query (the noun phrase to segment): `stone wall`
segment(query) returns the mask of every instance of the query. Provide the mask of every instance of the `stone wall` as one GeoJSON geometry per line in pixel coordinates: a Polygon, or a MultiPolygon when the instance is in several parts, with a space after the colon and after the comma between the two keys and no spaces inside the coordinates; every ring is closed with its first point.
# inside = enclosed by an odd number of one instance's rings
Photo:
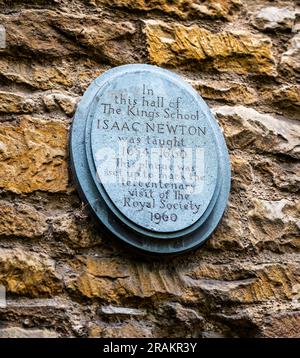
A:
{"type": "Polygon", "coordinates": [[[300,192],[300,84],[300,12],[295,1],[239,0],[49,0],[0,0],[0,22],[6,29],[6,47],[0,51],[0,282],[7,290],[7,308],[0,308],[0,336],[76,337],[300,337],[300,237],[299,232],[300,192]],[[91,81],[110,67],[128,63],[151,63],[173,70],[190,82],[209,104],[223,129],[230,152],[232,167],[232,190],[229,204],[221,224],[209,241],[200,249],[178,257],[155,259],[132,254],[99,228],[78,197],[71,180],[68,167],[68,132],[76,104],[91,81]]]}

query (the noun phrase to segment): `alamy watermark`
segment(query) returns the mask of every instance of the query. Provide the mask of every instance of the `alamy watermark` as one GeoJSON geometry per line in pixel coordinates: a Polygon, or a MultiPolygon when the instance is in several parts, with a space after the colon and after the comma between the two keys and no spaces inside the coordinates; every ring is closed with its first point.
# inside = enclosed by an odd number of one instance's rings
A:
{"type": "Polygon", "coordinates": [[[198,194],[202,192],[204,185],[205,160],[203,148],[181,147],[170,148],[162,147],[136,147],[129,144],[125,139],[124,141],[119,141],[118,150],[110,147],[103,147],[96,151],[95,155],[97,176],[99,181],[105,184],[117,184],[126,185],[127,182],[134,183],[174,183],[187,185],[194,194],[198,194]]]}

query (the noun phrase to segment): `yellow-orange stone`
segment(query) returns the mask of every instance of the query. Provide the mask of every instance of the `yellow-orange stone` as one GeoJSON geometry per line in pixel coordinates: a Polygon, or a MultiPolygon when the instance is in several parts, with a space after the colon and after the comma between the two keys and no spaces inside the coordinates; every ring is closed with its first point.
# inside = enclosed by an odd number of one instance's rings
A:
{"type": "Polygon", "coordinates": [[[90,0],[90,3],[101,5],[106,5],[112,7],[126,8],[131,9],[145,11],[149,11],[156,10],[183,18],[187,18],[193,16],[220,18],[230,18],[230,11],[242,4],[240,0],[201,0],[203,1],[195,0],[175,0],[171,1],[167,0],[157,0],[153,1],[141,0],[90,0]]]}
{"type": "Polygon", "coordinates": [[[21,116],[17,123],[5,122],[0,124],[0,188],[17,193],[27,193],[39,190],[53,192],[57,192],[66,191],[68,187],[67,152],[68,124],[58,121],[37,119],[30,116],[21,116]]]}
{"type": "Polygon", "coordinates": [[[217,33],[213,33],[201,27],[195,25],[190,27],[175,23],[170,25],[160,21],[152,20],[147,20],[145,30],[147,38],[150,61],[154,64],[161,66],[165,65],[172,66],[184,66],[184,67],[204,65],[208,68],[212,68],[221,72],[234,72],[240,74],[257,74],[276,75],[275,63],[272,54],[271,49],[272,45],[270,40],[263,35],[256,35],[247,33],[243,31],[225,31],[217,33]]]}

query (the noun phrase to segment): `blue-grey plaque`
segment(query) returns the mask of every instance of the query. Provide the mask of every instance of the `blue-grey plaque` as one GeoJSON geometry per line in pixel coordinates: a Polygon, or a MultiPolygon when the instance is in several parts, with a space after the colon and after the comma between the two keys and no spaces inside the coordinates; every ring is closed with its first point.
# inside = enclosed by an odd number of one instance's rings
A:
{"type": "Polygon", "coordinates": [[[141,250],[157,254],[178,253],[197,247],[209,237],[219,223],[227,203],[230,186],[230,168],[227,148],[222,134],[208,107],[200,96],[185,82],[172,72],[151,65],[128,65],[115,68],[106,72],[93,81],[84,95],[78,107],[73,123],[71,137],[71,157],[73,173],[82,197],[89,205],[95,215],[112,234],[132,246],[141,250]]]}

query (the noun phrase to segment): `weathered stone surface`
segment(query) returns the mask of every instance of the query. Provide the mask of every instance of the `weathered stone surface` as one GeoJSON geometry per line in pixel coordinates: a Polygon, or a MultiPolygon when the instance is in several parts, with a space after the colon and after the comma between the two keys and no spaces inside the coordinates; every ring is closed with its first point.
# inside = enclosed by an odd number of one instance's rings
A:
{"type": "Polygon", "coordinates": [[[71,264],[77,275],[76,280],[71,279],[67,279],[67,285],[71,291],[77,290],[84,296],[91,298],[101,298],[110,302],[118,302],[122,299],[128,297],[154,298],[158,296],[165,297],[181,296],[183,287],[179,276],[175,273],[169,275],[168,270],[164,268],[151,271],[151,266],[144,264],[138,265],[133,262],[129,264],[120,259],[106,258],[99,258],[88,256],[87,257],[81,256],[71,264]]]}
{"type": "Polygon", "coordinates": [[[41,5],[45,4],[45,1],[50,4],[53,5],[53,4],[58,5],[56,4],[60,3],[60,0],[20,0],[0,0],[0,5],[3,5],[12,7],[16,6],[17,9],[20,9],[21,6],[28,5],[37,5],[37,4],[41,5]]]}
{"type": "Polygon", "coordinates": [[[252,168],[249,162],[241,156],[236,155],[232,155],[231,157],[232,179],[232,185],[233,189],[240,190],[240,189],[247,190],[248,186],[254,181],[254,176],[252,168]]]}
{"type": "Polygon", "coordinates": [[[0,338],[57,338],[59,337],[57,333],[56,332],[45,329],[25,329],[18,327],[10,327],[8,328],[4,328],[0,329],[0,338]]]}
{"type": "Polygon", "coordinates": [[[91,224],[91,219],[85,214],[87,213],[80,210],[75,210],[71,213],[60,212],[55,216],[48,218],[51,225],[54,236],[58,238],[58,240],[62,240],[66,239],[69,246],[80,247],[91,247],[97,244],[101,243],[101,238],[95,230],[91,224]]]}
{"type": "MultiPolygon", "coordinates": [[[[274,91],[273,95],[275,100],[282,102],[282,105],[287,106],[292,105],[300,107],[300,86],[298,85],[290,85],[288,86],[284,86],[274,91]]],[[[300,115],[299,118],[300,120],[300,115]]]]}
{"type": "Polygon", "coordinates": [[[42,120],[26,116],[21,116],[16,123],[6,122],[0,124],[0,188],[17,193],[27,193],[39,190],[54,192],[66,191],[68,187],[68,175],[66,159],[67,155],[66,151],[68,127],[65,123],[57,121],[48,120],[42,120]]]}
{"type": "Polygon", "coordinates": [[[121,324],[117,324],[110,326],[101,325],[93,324],[90,325],[89,334],[89,338],[148,338],[152,337],[152,332],[151,328],[148,324],[143,322],[138,322],[130,321],[121,324]]]}
{"type": "Polygon", "coordinates": [[[143,0],[88,0],[91,4],[104,5],[111,7],[123,8],[146,11],[157,10],[161,11],[165,13],[178,16],[184,19],[191,17],[200,17],[207,16],[215,18],[230,18],[231,12],[238,7],[242,3],[238,0],[214,0],[216,1],[208,0],[201,1],[195,0],[176,0],[172,1],[164,0],[151,1],[143,0]]]}
{"type": "Polygon", "coordinates": [[[93,16],[72,15],[68,13],[55,12],[50,10],[25,10],[15,15],[4,15],[0,16],[1,23],[5,26],[7,34],[6,45],[6,50],[10,52],[20,51],[49,56],[66,56],[73,53],[80,54],[93,54],[101,57],[107,61],[117,64],[125,63],[134,61],[135,53],[132,49],[130,42],[125,40],[135,34],[135,29],[134,25],[128,22],[117,22],[106,19],[93,16]],[[114,31],[110,31],[113,26],[114,31]]]}
{"type": "Polygon", "coordinates": [[[46,220],[46,216],[41,213],[32,206],[21,203],[11,203],[7,201],[0,200],[0,236],[11,236],[32,238],[33,237],[38,237],[46,233],[48,226],[46,220]]]}
{"type": "Polygon", "coordinates": [[[270,300],[292,300],[297,294],[293,288],[293,285],[299,284],[300,280],[298,273],[299,267],[298,263],[291,264],[281,263],[266,263],[260,264],[247,261],[241,265],[237,263],[229,265],[219,265],[216,267],[213,265],[203,264],[196,268],[188,274],[194,281],[194,289],[202,292],[209,297],[206,299],[234,303],[251,303],[266,302],[270,300]]]}
{"type": "MultiPolygon", "coordinates": [[[[229,330],[224,329],[224,328],[217,332],[217,336],[214,332],[208,332],[208,337],[205,332],[205,338],[245,338],[249,337],[258,338],[262,338],[260,327],[260,323],[255,320],[255,312],[252,311],[251,314],[247,308],[242,308],[237,310],[233,310],[229,313],[218,312],[216,315],[218,318],[220,324],[224,324],[229,330]]],[[[261,305],[267,311],[269,310],[270,304],[266,303],[261,305]]]]}
{"type": "Polygon", "coordinates": [[[106,306],[102,306],[100,309],[100,312],[105,315],[131,316],[142,316],[146,315],[146,311],[141,309],[130,308],[126,307],[119,307],[115,306],[110,305],[106,306]]]}
{"type": "Polygon", "coordinates": [[[275,314],[268,318],[265,322],[262,330],[265,337],[274,338],[283,338],[281,337],[290,338],[300,338],[300,311],[293,312],[282,312],[278,314],[275,314]]]}
{"type": "MultiPolygon", "coordinates": [[[[300,105],[300,86],[298,85],[285,85],[283,86],[270,91],[270,89],[266,90],[262,94],[266,101],[271,101],[275,104],[285,108],[293,107],[299,107],[300,105]]],[[[300,116],[296,117],[294,118],[300,120],[300,116]]]]}
{"type": "Polygon", "coordinates": [[[210,239],[206,244],[207,247],[217,250],[236,250],[238,251],[243,249],[245,245],[244,240],[246,240],[245,236],[245,231],[241,222],[242,217],[240,211],[236,209],[233,203],[229,203],[224,215],[222,219],[222,224],[219,226],[210,239]]]}
{"type": "Polygon", "coordinates": [[[198,328],[202,326],[203,321],[203,317],[197,312],[194,309],[183,307],[180,303],[176,302],[169,302],[161,307],[160,306],[160,311],[164,312],[164,314],[169,317],[170,321],[174,324],[173,328],[179,325],[183,324],[187,327],[191,328],[197,326],[198,328]]]}
{"type": "Polygon", "coordinates": [[[53,296],[53,298],[46,298],[18,297],[16,300],[15,296],[10,298],[7,294],[7,304],[5,308],[0,308],[0,320],[3,328],[6,327],[17,327],[19,324],[27,330],[46,329],[61,335],[70,337],[79,336],[81,337],[85,328],[85,324],[84,319],[80,310],[80,304],[77,303],[69,299],[68,296],[53,296]]]}
{"type": "Polygon", "coordinates": [[[89,298],[100,298],[114,303],[129,297],[135,297],[143,300],[151,298],[175,298],[186,303],[202,301],[206,297],[218,301],[237,303],[251,303],[276,299],[292,299],[295,293],[291,287],[291,283],[295,284],[300,282],[298,274],[299,267],[297,263],[287,265],[283,263],[279,264],[254,264],[250,262],[244,262],[240,265],[219,265],[215,267],[207,263],[190,270],[186,267],[173,274],[171,279],[169,273],[171,269],[150,270],[150,266],[133,264],[128,267],[114,259],[83,257],[76,262],[72,264],[81,275],[75,280],[71,279],[67,284],[70,290],[77,290],[83,295],[89,298]]]}
{"type": "Polygon", "coordinates": [[[265,185],[275,186],[280,189],[292,192],[300,192],[300,164],[291,162],[292,163],[278,162],[272,161],[268,159],[263,159],[255,163],[255,167],[263,176],[265,185]],[[266,181],[271,178],[271,182],[266,181]]]}
{"type": "Polygon", "coordinates": [[[288,50],[282,54],[281,60],[281,64],[282,68],[287,70],[296,74],[298,74],[300,70],[300,34],[296,34],[292,39],[289,46],[288,50]]]}
{"type": "Polygon", "coordinates": [[[192,66],[204,64],[208,69],[212,68],[221,72],[234,72],[240,74],[257,74],[276,75],[275,65],[271,49],[271,41],[267,38],[260,35],[255,35],[240,31],[225,31],[218,33],[213,33],[201,27],[195,26],[188,27],[176,23],[171,25],[155,20],[147,20],[145,32],[147,37],[149,57],[151,62],[158,65],[179,66],[192,66]]]}
{"type": "Polygon", "coordinates": [[[253,15],[252,22],[254,26],[261,30],[285,29],[291,30],[294,24],[295,18],[295,11],[291,8],[287,7],[279,8],[274,6],[270,6],[261,9],[253,15]]]}
{"type": "Polygon", "coordinates": [[[248,217],[250,218],[249,227],[254,239],[259,246],[270,247],[275,249],[279,246],[289,246],[295,248],[300,248],[300,203],[289,201],[285,199],[274,201],[263,200],[257,199],[253,199],[254,208],[249,212],[248,217]]]}
{"type": "Polygon", "coordinates": [[[45,255],[41,255],[31,252],[15,248],[16,249],[0,249],[0,284],[6,287],[7,292],[19,295],[26,295],[31,297],[48,296],[58,294],[62,289],[62,284],[58,275],[55,270],[55,263],[45,255]]]}
{"type": "Polygon", "coordinates": [[[251,108],[242,106],[231,107],[229,106],[219,106],[214,108],[214,112],[220,120],[224,128],[227,143],[231,149],[255,149],[264,152],[285,154],[295,158],[300,158],[300,154],[299,141],[300,137],[299,122],[294,120],[288,120],[284,118],[277,118],[267,114],[262,114],[251,108]]]}
{"type": "Polygon", "coordinates": [[[43,99],[44,104],[49,111],[54,111],[58,109],[62,110],[66,115],[71,116],[75,113],[77,102],[78,104],[79,98],[80,97],[75,97],[59,92],[55,93],[44,94],[43,99]]]}
{"type": "Polygon", "coordinates": [[[257,102],[257,96],[255,92],[252,88],[241,83],[235,82],[229,82],[212,80],[208,81],[200,80],[192,80],[188,82],[199,92],[199,93],[203,98],[211,100],[223,101],[227,103],[231,103],[236,104],[236,103],[247,104],[251,104],[257,102]]]}
{"type": "Polygon", "coordinates": [[[22,60],[20,60],[17,64],[13,58],[0,59],[0,74],[6,81],[26,86],[31,88],[45,90],[57,90],[63,88],[69,89],[70,88],[81,94],[91,82],[91,78],[94,78],[101,74],[103,71],[96,62],[88,59],[78,60],[75,65],[66,60],[59,60],[54,63],[41,64],[37,62],[22,60]]]}
{"type": "Polygon", "coordinates": [[[294,25],[292,30],[294,33],[298,33],[300,30],[300,21],[299,17],[300,13],[300,8],[298,8],[300,7],[296,8],[296,21],[294,25]]]}
{"type": "Polygon", "coordinates": [[[201,337],[202,332],[204,328],[205,321],[201,314],[198,311],[198,307],[189,308],[182,304],[178,302],[167,302],[165,303],[157,303],[155,306],[155,310],[157,313],[157,325],[153,334],[162,337],[166,337],[166,338],[171,336],[175,338],[185,337],[190,338],[197,338],[201,337]]]}
{"type": "Polygon", "coordinates": [[[31,113],[34,111],[35,105],[34,101],[32,99],[28,98],[27,98],[23,95],[9,92],[1,91],[0,92],[0,113],[31,113]]]}
{"type": "Polygon", "coordinates": [[[38,64],[32,64],[25,62],[20,61],[17,65],[12,59],[0,59],[0,73],[6,80],[20,84],[28,85],[28,86],[40,89],[49,89],[56,88],[60,86],[67,86],[65,87],[73,86],[74,84],[73,80],[64,65],[55,67],[56,66],[45,66],[38,64]]]}

